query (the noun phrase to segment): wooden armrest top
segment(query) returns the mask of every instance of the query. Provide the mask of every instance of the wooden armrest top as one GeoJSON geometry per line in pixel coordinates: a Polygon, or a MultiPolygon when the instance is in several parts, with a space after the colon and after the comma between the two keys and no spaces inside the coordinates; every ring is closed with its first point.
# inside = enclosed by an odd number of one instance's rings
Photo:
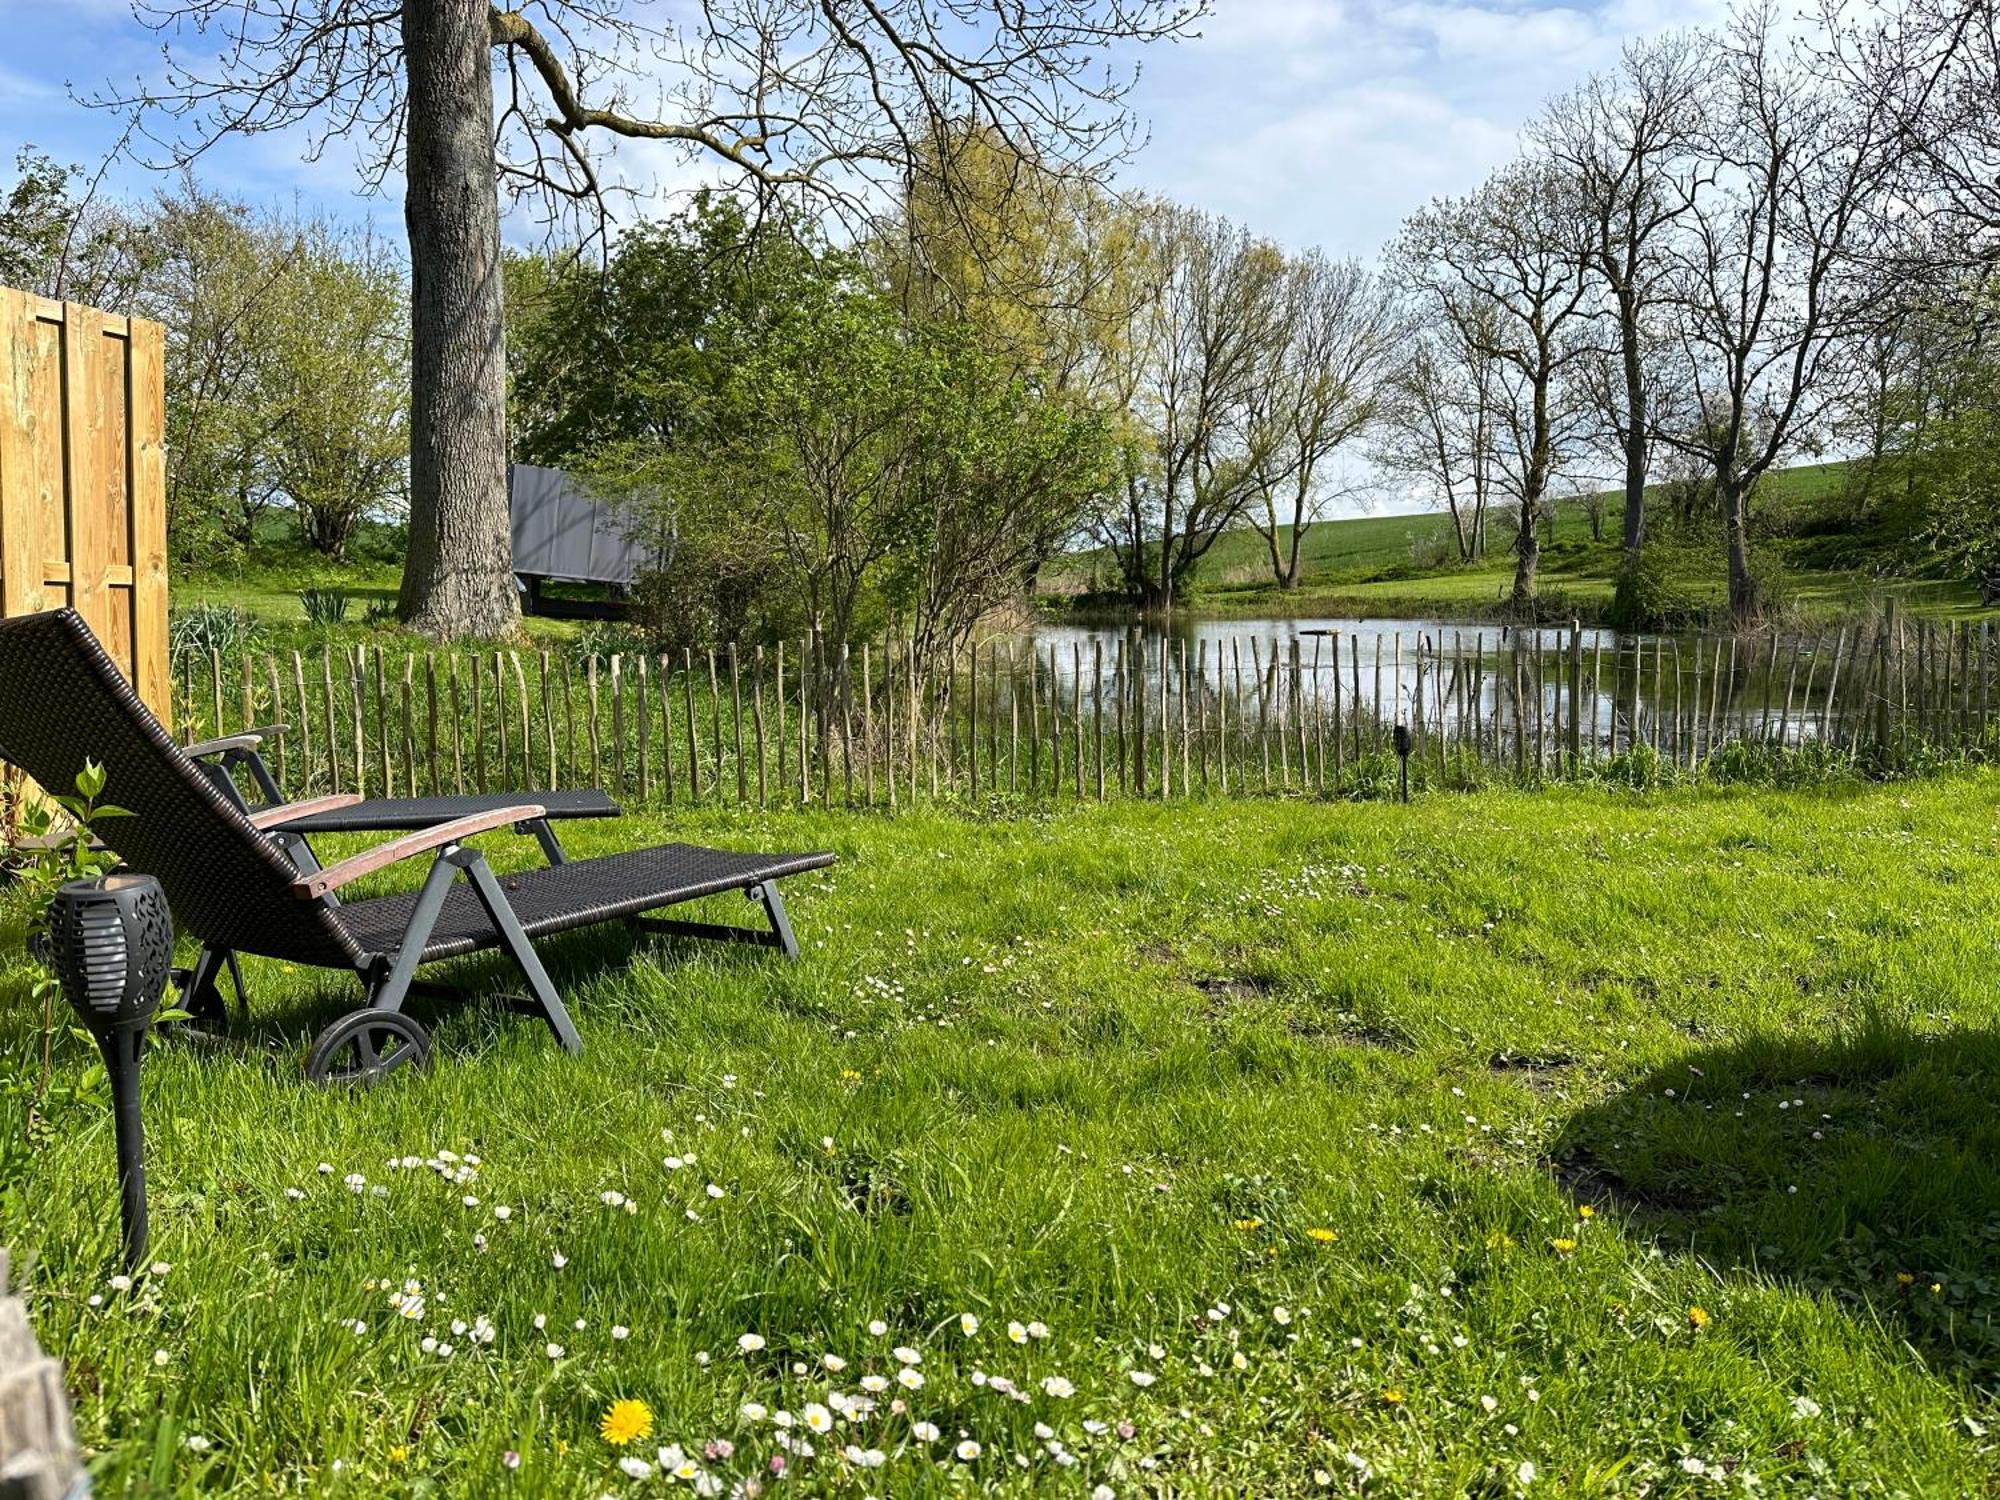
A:
{"type": "Polygon", "coordinates": [[[183,753],[192,759],[200,759],[234,750],[258,750],[264,738],[259,731],[252,730],[199,742],[184,747],[183,753]]]}
{"type": "Polygon", "coordinates": [[[306,899],[315,899],[368,874],[409,857],[459,842],[473,835],[545,817],[545,808],[535,804],[524,804],[472,814],[443,824],[403,835],[301,878],[293,883],[294,894],[306,899]]]}
{"type": "Polygon", "coordinates": [[[291,820],[355,805],[363,800],[358,794],[341,793],[293,802],[257,810],[249,814],[250,821],[260,829],[278,827],[291,820]]]}

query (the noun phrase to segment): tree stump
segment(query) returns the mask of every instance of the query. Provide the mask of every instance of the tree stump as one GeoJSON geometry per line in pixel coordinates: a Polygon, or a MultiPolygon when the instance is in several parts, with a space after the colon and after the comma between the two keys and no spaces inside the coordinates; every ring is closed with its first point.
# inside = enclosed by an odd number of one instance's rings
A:
{"type": "Polygon", "coordinates": [[[59,1500],[84,1493],[81,1460],[59,1362],[42,1354],[20,1299],[6,1296],[8,1254],[0,1249],[0,1500],[59,1500]]]}

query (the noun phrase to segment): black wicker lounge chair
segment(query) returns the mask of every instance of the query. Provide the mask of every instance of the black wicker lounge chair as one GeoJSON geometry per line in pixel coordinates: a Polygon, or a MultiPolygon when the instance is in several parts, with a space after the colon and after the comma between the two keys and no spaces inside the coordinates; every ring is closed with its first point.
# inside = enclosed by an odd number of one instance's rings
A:
{"type": "MultiPolygon", "coordinates": [[[[421,829],[521,802],[524,794],[504,792],[420,797],[384,797],[359,800],[293,818],[271,829],[300,868],[317,868],[318,862],[307,839],[312,835],[421,829]]],[[[184,753],[247,815],[289,805],[263,755],[263,745],[289,732],[286,724],[275,723],[182,747],[184,753]],[[258,800],[247,797],[238,777],[247,779],[258,800]]],[[[601,788],[537,792],[533,799],[545,809],[545,819],[534,826],[551,864],[562,861],[562,850],[551,824],[558,820],[616,817],[623,811],[601,788]]]]}
{"type": "Polygon", "coordinates": [[[314,1081],[367,1081],[426,1060],[430,1038],[400,1011],[422,965],[490,948],[504,949],[526,979],[533,1005],[567,1051],[582,1050],[574,1028],[530,942],[539,937],[616,920],[677,935],[751,942],[798,954],[776,883],[782,877],[830,865],[832,854],[762,855],[676,844],[571,862],[555,846],[547,866],[499,877],[465,839],[501,828],[540,835],[549,849],[546,804],[529,796],[408,833],[324,868],[297,866],[275,834],[359,803],[350,795],[248,810],[177,746],[132,690],[78,615],[67,609],[0,621],[0,756],[47,786],[69,786],[88,756],[106,766],[109,797],[137,815],[104,822],[100,834],[128,866],[159,878],[178,922],[204,946],[183,990],[197,1014],[220,1010],[214,977],[236,951],[356,973],[366,990],[366,1004],[320,1032],[307,1061],[314,1081]],[[663,906],[738,890],[761,905],[769,931],[643,917],[663,906]],[[342,903],[336,893],[362,876],[418,854],[433,856],[423,887],[411,894],[342,903]]]}

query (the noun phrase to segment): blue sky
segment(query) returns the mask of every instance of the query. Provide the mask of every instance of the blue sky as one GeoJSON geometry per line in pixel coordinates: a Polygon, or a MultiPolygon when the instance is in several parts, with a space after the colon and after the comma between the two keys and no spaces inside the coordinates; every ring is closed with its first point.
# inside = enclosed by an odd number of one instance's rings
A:
{"type": "MultiPolygon", "coordinates": [[[[1151,140],[1123,175],[1127,183],[1227,214],[1296,248],[1318,243],[1334,253],[1373,256],[1405,214],[1435,194],[1466,191],[1513,150],[1519,126],[1545,96],[1614,61],[1623,39],[1714,18],[1715,0],[1613,0],[1593,6],[1515,4],[1502,0],[1220,0],[1200,39],[1149,51],[1135,103],[1150,125],[1151,140]]],[[[158,40],[132,20],[124,0],[0,0],[0,146],[8,160],[24,141],[93,167],[117,136],[118,121],[70,102],[70,93],[153,75],[158,65],[158,40]]],[[[392,198],[359,198],[349,156],[309,163],[300,137],[265,137],[220,148],[202,167],[205,180],[253,200],[297,202],[399,229],[400,204],[392,198]]],[[[626,152],[618,170],[634,182],[686,185],[697,173],[654,150],[626,152]]],[[[112,180],[126,191],[148,187],[147,174],[126,166],[112,180]]]]}

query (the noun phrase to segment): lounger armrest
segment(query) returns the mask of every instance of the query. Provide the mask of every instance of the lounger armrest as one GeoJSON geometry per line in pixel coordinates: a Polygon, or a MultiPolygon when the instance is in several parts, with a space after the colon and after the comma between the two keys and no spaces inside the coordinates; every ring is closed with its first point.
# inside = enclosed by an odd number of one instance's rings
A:
{"type": "Polygon", "coordinates": [[[440,825],[406,834],[298,879],[293,884],[294,893],[304,899],[316,899],[370,873],[407,858],[460,842],[471,836],[543,818],[546,808],[535,804],[524,804],[475,813],[440,825]]]}
{"type": "Polygon", "coordinates": [[[248,814],[250,821],[261,830],[282,826],[289,821],[356,805],[363,800],[358,794],[343,793],[323,796],[256,810],[248,814]]]}
{"type": "Polygon", "coordinates": [[[251,730],[235,734],[195,743],[184,747],[183,752],[191,759],[202,759],[232,751],[256,752],[261,746],[264,737],[260,731],[251,730]]]}

